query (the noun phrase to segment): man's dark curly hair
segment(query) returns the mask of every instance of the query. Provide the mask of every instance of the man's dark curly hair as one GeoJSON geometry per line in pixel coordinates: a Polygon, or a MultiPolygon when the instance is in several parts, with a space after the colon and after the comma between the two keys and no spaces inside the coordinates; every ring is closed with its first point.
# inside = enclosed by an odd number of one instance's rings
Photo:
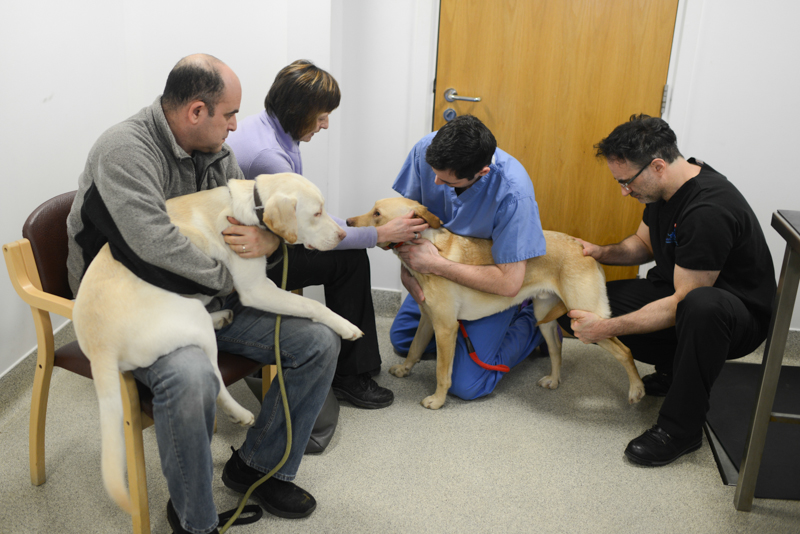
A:
{"type": "Polygon", "coordinates": [[[663,119],[642,114],[630,116],[629,121],[618,126],[605,138],[595,145],[596,155],[610,161],[627,161],[642,168],[656,158],[662,158],[668,165],[682,156],[677,146],[677,139],[675,133],[663,119]]]}
{"type": "Polygon", "coordinates": [[[460,179],[471,179],[486,166],[490,164],[497,146],[495,138],[490,130],[476,117],[469,115],[462,115],[444,125],[436,134],[426,152],[426,161],[433,169],[445,171],[453,171],[456,177],[460,179]]]}

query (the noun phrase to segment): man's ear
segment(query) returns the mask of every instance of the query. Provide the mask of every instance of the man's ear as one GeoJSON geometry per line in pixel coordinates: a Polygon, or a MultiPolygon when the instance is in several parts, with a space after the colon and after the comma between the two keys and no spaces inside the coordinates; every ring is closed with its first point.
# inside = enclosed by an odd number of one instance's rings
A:
{"type": "Polygon", "coordinates": [[[198,124],[200,121],[204,111],[207,115],[208,110],[206,105],[203,101],[197,100],[190,103],[186,111],[189,122],[194,125],[198,124]]]}
{"type": "Polygon", "coordinates": [[[665,160],[659,158],[655,158],[651,164],[652,168],[656,175],[660,177],[664,175],[664,171],[667,169],[668,165],[665,160]]]}
{"type": "Polygon", "coordinates": [[[481,177],[482,177],[489,173],[491,170],[489,166],[487,166],[489,165],[485,166],[476,174],[481,177]]]}

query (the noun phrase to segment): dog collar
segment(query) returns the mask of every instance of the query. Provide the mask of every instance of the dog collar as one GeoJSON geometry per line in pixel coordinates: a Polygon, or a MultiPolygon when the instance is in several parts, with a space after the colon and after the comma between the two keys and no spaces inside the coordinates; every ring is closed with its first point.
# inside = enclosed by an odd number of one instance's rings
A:
{"type": "MultiPolygon", "coordinates": [[[[259,226],[274,234],[266,225],[263,220],[265,208],[258,192],[257,186],[254,182],[254,189],[253,193],[255,209],[255,212],[258,219],[259,226]]],[[[267,259],[267,271],[279,264],[284,258],[283,247],[278,248],[279,253],[275,259],[272,259],[275,254],[267,259]]],[[[284,240],[279,236],[278,236],[281,241],[284,240]]]]}
{"type": "Polygon", "coordinates": [[[258,224],[262,227],[267,228],[263,220],[264,213],[265,209],[262,201],[258,192],[257,185],[254,181],[253,199],[254,197],[255,212],[258,219],[258,224]]]}
{"type": "Polygon", "coordinates": [[[398,243],[390,243],[383,248],[386,250],[392,250],[405,244],[405,242],[400,242],[398,243]]]}

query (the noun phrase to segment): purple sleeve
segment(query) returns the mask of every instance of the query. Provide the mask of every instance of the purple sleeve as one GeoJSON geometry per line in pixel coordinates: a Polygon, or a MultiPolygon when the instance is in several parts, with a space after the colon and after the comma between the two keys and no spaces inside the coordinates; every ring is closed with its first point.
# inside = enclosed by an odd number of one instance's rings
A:
{"type": "Polygon", "coordinates": [[[295,172],[291,161],[285,153],[281,151],[272,149],[266,149],[258,153],[247,169],[243,169],[246,178],[252,179],[262,174],[274,174],[288,172],[295,172]]]}
{"type": "Polygon", "coordinates": [[[377,242],[377,230],[373,227],[348,227],[345,221],[335,216],[331,215],[336,223],[347,232],[347,237],[337,246],[335,250],[361,249],[372,248],[376,246],[377,242]]]}

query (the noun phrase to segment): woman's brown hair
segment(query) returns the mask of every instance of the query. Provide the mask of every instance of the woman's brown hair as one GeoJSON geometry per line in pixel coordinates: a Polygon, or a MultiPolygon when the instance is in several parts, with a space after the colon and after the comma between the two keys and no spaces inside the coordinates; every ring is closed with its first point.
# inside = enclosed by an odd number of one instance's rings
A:
{"type": "Polygon", "coordinates": [[[268,113],[277,118],[284,130],[296,141],[314,129],[317,118],[321,113],[329,113],[338,107],[341,96],[338,84],[330,74],[306,60],[297,60],[284,68],[278,73],[265,99],[265,108],[268,113]]]}

